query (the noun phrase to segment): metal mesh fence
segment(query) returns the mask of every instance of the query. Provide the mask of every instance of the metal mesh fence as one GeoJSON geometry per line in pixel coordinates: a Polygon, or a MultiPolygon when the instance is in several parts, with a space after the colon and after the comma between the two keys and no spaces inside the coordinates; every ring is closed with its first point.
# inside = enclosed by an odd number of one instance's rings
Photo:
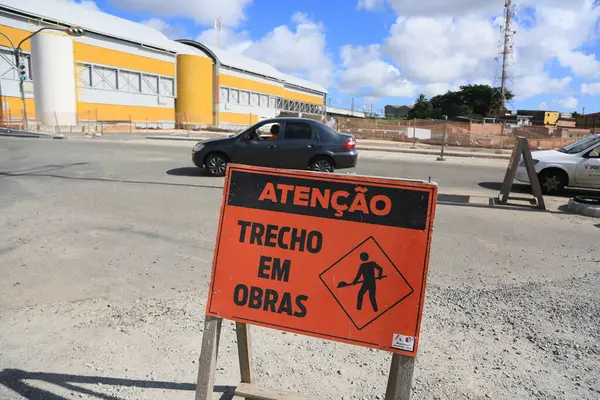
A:
{"type": "MultiPolygon", "coordinates": [[[[333,118],[335,123],[334,128],[341,132],[350,133],[361,139],[440,145],[444,143],[448,146],[489,148],[494,149],[510,149],[514,147],[516,137],[527,137],[532,149],[556,149],[595,133],[596,129],[582,129],[548,126],[533,126],[513,128],[491,123],[486,124],[467,122],[458,122],[431,120],[394,120],[341,117],[325,117],[321,115],[301,115],[327,123],[333,118]]],[[[30,116],[25,124],[24,112],[20,110],[5,109],[0,112],[0,127],[40,132],[94,134],[117,133],[143,134],[164,132],[189,134],[194,131],[236,131],[252,125],[266,117],[252,114],[236,116],[232,121],[222,116],[219,124],[214,124],[214,114],[173,113],[169,119],[160,120],[154,115],[130,115],[113,118],[109,115],[104,115],[97,110],[88,110],[75,114],[57,114],[37,116],[30,116]]],[[[282,113],[281,116],[300,116],[295,113],[282,113]]]]}
{"type": "Polygon", "coordinates": [[[553,149],[562,147],[595,133],[593,130],[546,126],[537,126],[513,128],[499,124],[486,124],[466,122],[459,122],[424,120],[390,120],[346,118],[336,118],[336,129],[342,132],[354,134],[359,139],[381,140],[390,141],[419,143],[437,145],[444,143],[449,146],[468,147],[476,147],[496,149],[513,149],[517,137],[525,137],[529,139],[531,147],[537,149],[553,149]]]}

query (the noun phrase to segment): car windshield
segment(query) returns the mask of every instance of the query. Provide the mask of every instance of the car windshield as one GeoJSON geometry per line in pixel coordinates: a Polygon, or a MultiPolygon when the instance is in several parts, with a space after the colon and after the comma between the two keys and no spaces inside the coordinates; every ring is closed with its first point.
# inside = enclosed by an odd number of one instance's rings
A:
{"type": "Polygon", "coordinates": [[[586,138],[564,147],[558,151],[569,154],[576,154],[581,152],[591,147],[596,144],[600,143],[600,136],[593,136],[586,138]]]}

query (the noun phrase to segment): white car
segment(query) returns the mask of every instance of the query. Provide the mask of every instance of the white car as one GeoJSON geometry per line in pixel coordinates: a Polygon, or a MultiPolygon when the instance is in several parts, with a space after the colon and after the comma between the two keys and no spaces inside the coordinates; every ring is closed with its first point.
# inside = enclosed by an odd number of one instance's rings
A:
{"type": "MultiPolygon", "coordinates": [[[[600,133],[578,141],[559,150],[537,151],[532,153],[536,171],[539,178],[542,191],[546,194],[558,193],[563,190],[566,186],[584,188],[600,188],[600,133]]],[[[529,183],[528,175],[522,159],[515,176],[518,181],[529,183]]]]}

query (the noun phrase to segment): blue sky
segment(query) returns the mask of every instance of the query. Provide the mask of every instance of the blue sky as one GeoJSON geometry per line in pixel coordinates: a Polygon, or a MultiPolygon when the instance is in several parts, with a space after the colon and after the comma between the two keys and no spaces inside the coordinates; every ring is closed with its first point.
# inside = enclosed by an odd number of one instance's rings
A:
{"type": "MultiPolygon", "coordinates": [[[[468,83],[498,83],[499,65],[495,58],[500,50],[500,24],[504,0],[306,0],[302,2],[269,0],[75,0],[84,4],[119,16],[151,25],[172,38],[193,38],[215,45],[218,39],[212,21],[220,15],[223,21],[220,43],[222,47],[270,63],[281,70],[319,83],[329,88],[332,104],[349,107],[354,96],[356,108],[371,107],[379,111],[386,104],[412,104],[419,93],[424,93],[429,97],[468,83]]],[[[515,0],[514,50],[510,66],[511,88],[518,96],[511,107],[525,109],[543,108],[571,112],[586,107],[586,112],[600,111],[600,74],[598,24],[600,13],[597,0],[515,0]]]]}

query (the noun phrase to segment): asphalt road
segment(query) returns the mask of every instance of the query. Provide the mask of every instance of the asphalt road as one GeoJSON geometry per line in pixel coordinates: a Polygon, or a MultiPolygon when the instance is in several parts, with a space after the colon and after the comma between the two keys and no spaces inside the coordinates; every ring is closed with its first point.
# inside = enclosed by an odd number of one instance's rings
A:
{"type": "MultiPolygon", "coordinates": [[[[211,268],[223,179],[202,176],[190,161],[191,143],[93,140],[41,140],[0,138],[0,398],[10,400],[24,398],[61,400],[93,396],[111,399],[189,399],[194,387],[207,287],[211,268]]],[[[598,220],[565,214],[556,210],[546,213],[523,209],[443,202],[437,208],[420,349],[414,381],[414,398],[593,399],[599,398],[600,340],[600,257],[598,220]]],[[[320,398],[382,398],[390,357],[386,353],[253,327],[256,379],[262,384],[278,386],[320,398]]],[[[493,196],[505,170],[502,161],[452,159],[443,164],[422,156],[365,153],[353,173],[438,180],[441,193],[493,196]]],[[[225,323],[217,373],[218,390],[228,393],[238,381],[233,325],[225,323]]]]}
{"type": "MultiPolygon", "coordinates": [[[[128,141],[97,139],[78,140],[17,139],[3,138],[3,151],[0,166],[4,173],[31,174],[45,174],[74,179],[97,179],[143,181],[161,183],[179,183],[193,185],[218,185],[221,180],[206,176],[191,163],[191,150],[194,142],[173,142],[142,140],[128,141]]],[[[363,151],[360,156],[357,168],[337,171],[341,173],[354,173],[362,175],[430,180],[438,182],[441,192],[469,191],[475,194],[490,188],[490,195],[496,194],[498,186],[503,178],[506,165],[506,161],[455,158],[445,162],[437,162],[433,156],[363,151]]]]}

